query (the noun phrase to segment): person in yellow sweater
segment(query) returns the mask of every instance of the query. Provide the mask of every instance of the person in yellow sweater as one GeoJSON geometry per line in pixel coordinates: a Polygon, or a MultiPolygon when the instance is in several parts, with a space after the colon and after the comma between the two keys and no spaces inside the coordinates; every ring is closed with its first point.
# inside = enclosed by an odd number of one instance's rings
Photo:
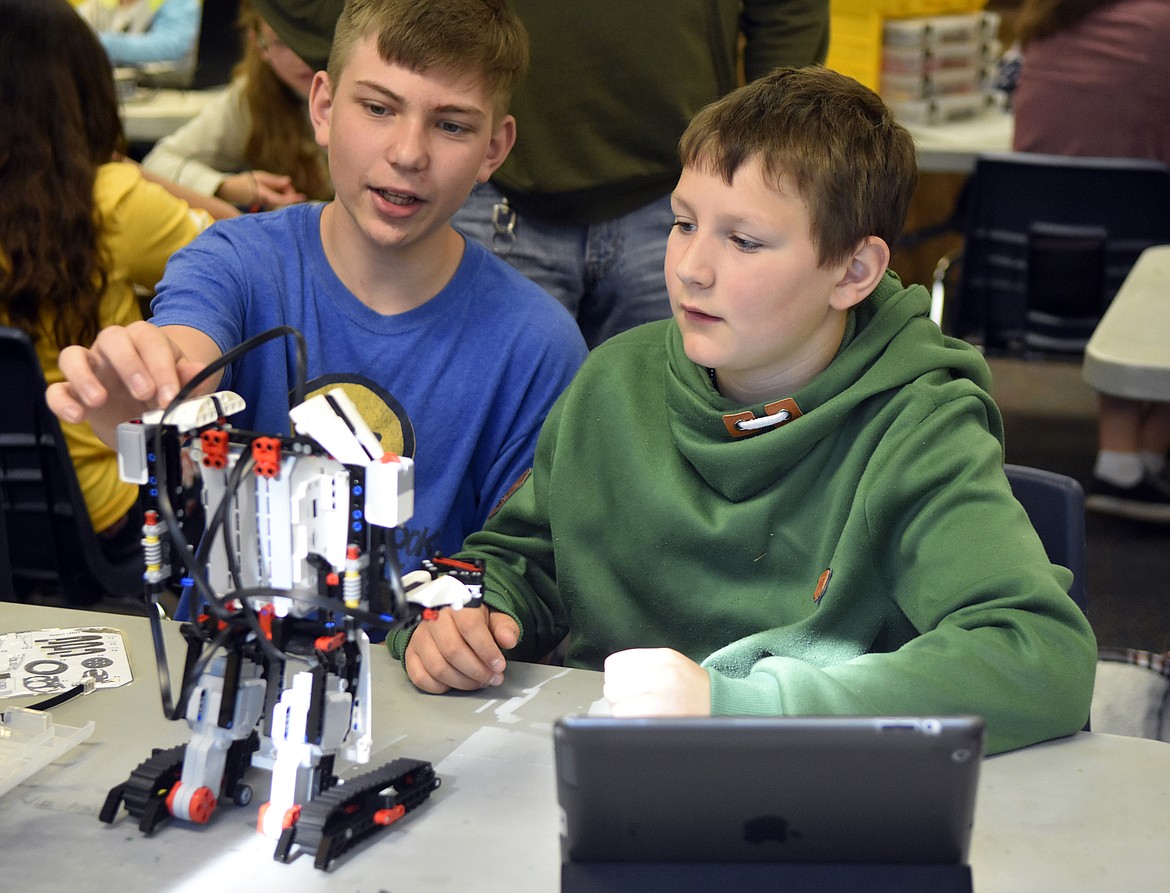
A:
{"type": "MultiPolygon", "coordinates": [[[[0,0],[0,104],[7,120],[0,132],[0,323],[25,330],[33,340],[48,383],[61,380],[57,359],[61,346],[92,341],[100,328],[143,318],[136,289],[153,290],[172,252],[188,243],[211,222],[211,215],[176,197],[162,185],[145,180],[136,165],[118,160],[124,141],[109,60],[94,34],[66,0],[0,0]]],[[[112,561],[136,561],[140,529],[134,518],[138,488],[118,480],[115,453],[96,438],[88,424],[62,424],[95,530],[112,561]]]]}

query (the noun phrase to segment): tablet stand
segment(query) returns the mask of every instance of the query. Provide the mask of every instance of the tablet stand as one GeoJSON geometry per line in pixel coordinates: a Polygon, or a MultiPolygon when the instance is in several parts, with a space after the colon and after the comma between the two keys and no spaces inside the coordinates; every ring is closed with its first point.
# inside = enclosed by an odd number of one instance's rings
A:
{"type": "Polygon", "coordinates": [[[734,890],[738,893],[871,893],[972,893],[971,871],[968,865],[805,863],[562,862],[561,893],[625,893],[634,889],[641,893],[709,893],[713,890],[734,890]]]}

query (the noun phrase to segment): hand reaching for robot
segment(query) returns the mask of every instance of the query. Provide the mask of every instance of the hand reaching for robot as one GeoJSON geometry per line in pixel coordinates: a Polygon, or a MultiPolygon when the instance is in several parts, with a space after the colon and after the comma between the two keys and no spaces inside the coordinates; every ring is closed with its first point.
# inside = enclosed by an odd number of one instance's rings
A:
{"type": "Polygon", "coordinates": [[[443,609],[434,620],[422,622],[414,631],[405,654],[405,666],[409,677],[416,687],[428,693],[440,694],[453,689],[470,691],[501,684],[506,666],[503,651],[514,648],[519,639],[519,628],[513,617],[484,607],[458,609],[443,609]]]}
{"type": "MultiPolygon", "coordinates": [[[[50,386],[46,393],[47,404],[54,413],[67,422],[89,421],[96,434],[111,447],[116,445],[116,428],[119,423],[140,417],[146,410],[165,407],[181,387],[218,356],[220,351],[209,337],[198,331],[181,327],[160,328],[140,320],[125,327],[111,326],[102,330],[91,347],[71,346],[64,348],[59,355],[59,366],[66,380],[50,386]]],[[[213,390],[213,381],[207,384],[206,390],[213,390]]]]}

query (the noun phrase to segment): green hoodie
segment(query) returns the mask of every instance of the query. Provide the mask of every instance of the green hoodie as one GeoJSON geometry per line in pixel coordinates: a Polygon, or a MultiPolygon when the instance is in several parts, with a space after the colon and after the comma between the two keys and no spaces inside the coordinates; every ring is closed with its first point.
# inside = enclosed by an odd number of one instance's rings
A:
{"type": "Polygon", "coordinates": [[[532,475],[480,532],[467,539],[467,552],[487,559],[487,601],[518,619],[523,637],[512,657],[538,658],[571,631],[567,664],[598,669],[610,652],[635,647],[672,647],[703,663],[711,675],[713,712],[764,714],[982,714],[987,720],[989,753],[1075,732],[1088,716],[1095,666],[1095,640],[1085,619],[1066,593],[1072,575],[1051,563],[1003,474],[1002,420],[988,393],[990,372],[976,349],[943,335],[927,317],[929,296],[919,285],[907,289],[889,272],[874,294],[851,312],[841,349],[825,371],[792,397],[802,414],[781,426],[742,440],[729,436],[722,414],[763,407],[738,405],[716,393],[706,371],[687,359],[674,321],[648,324],[613,338],[593,352],[542,428],[532,475]]]}

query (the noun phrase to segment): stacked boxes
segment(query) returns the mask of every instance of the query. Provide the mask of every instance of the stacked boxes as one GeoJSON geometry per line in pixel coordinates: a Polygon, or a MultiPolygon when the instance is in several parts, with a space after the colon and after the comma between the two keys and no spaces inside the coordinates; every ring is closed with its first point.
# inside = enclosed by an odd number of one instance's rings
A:
{"type": "Polygon", "coordinates": [[[848,75],[878,91],[904,123],[941,123],[975,117],[992,105],[992,84],[1001,49],[998,39],[999,15],[980,11],[984,0],[832,0],[831,41],[827,66],[848,75]]]}
{"type": "Polygon", "coordinates": [[[996,65],[1002,51],[998,39],[999,15],[992,13],[973,13],[927,18],[886,21],[883,30],[882,65],[878,91],[904,123],[940,123],[974,117],[989,106],[996,65]]]}

